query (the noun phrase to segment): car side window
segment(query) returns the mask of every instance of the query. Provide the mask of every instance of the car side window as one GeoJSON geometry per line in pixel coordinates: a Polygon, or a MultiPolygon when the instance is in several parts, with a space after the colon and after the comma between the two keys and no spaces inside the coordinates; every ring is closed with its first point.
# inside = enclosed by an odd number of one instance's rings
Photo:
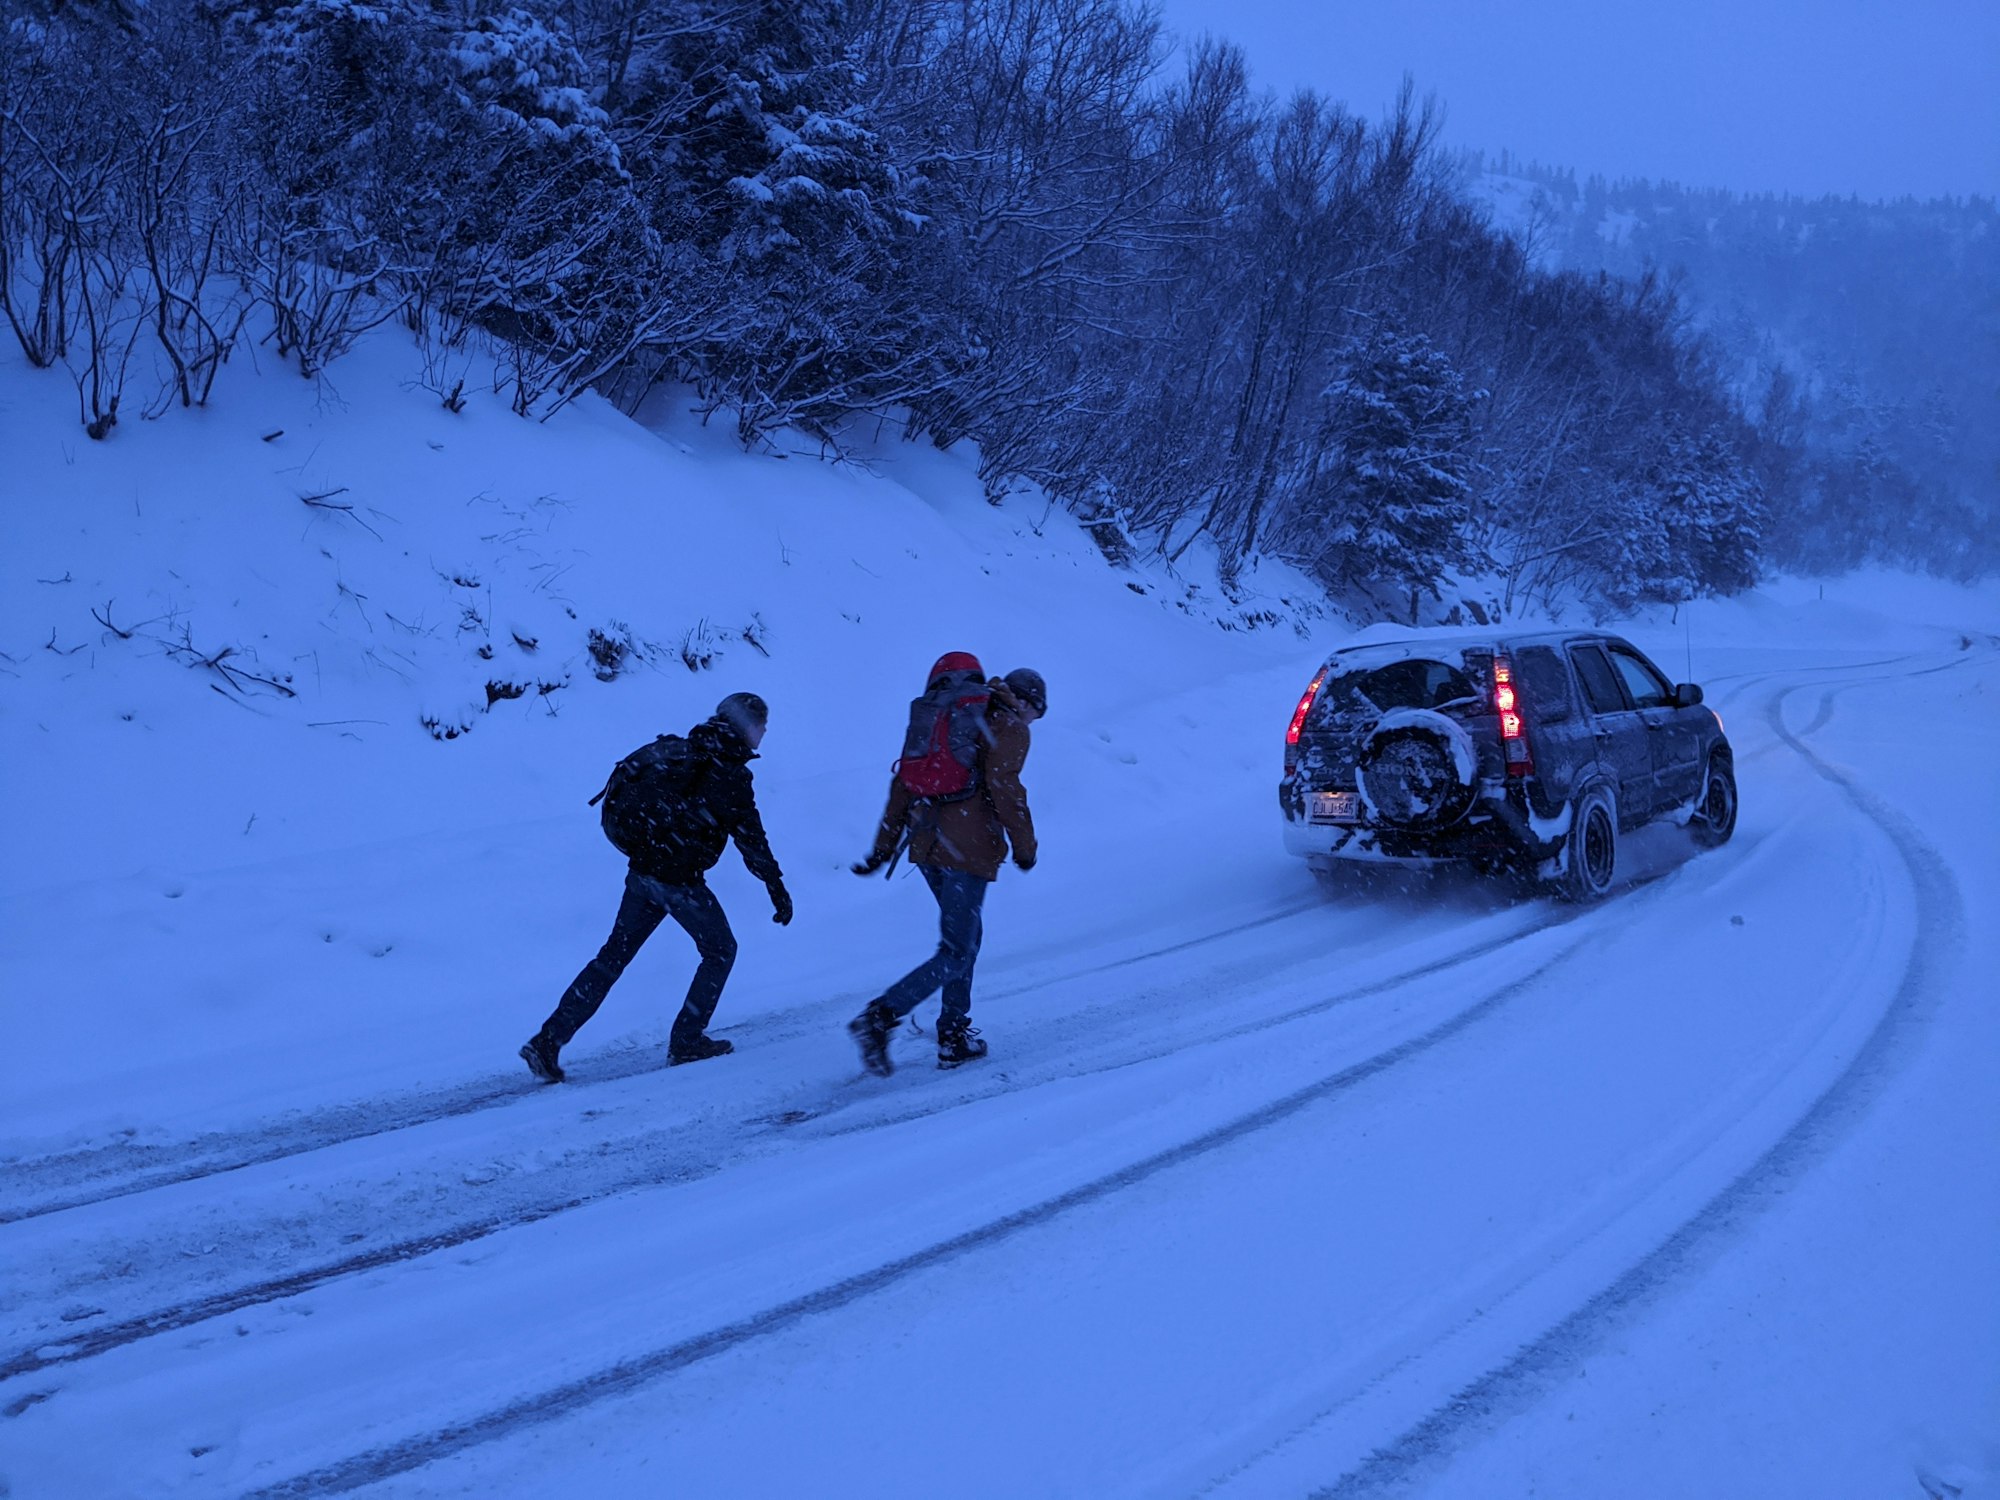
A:
{"type": "Polygon", "coordinates": [[[1618,671],[1635,706],[1642,709],[1670,707],[1673,701],[1672,687],[1661,674],[1635,652],[1613,646],[1610,653],[1612,661],[1618,671]]]}
{"type": "Polygon", "coordinates": [[[1570,648],[1570,655],[1592,712],[1600,714],[1622,711],[1627,708],[1617,675],[1606,658],[1602,649],[1594,645],[1578,645],[1570,648]]]}
{"type": "Polygon", "coordinates": [[[1555,649],[1544,647],[1523,647],[1517,654],[1515,664],[1524,702],[1529,713],[1538,720],[1553,722],[1566,718],[1575,710],[1568,672],[1555,649]]]}

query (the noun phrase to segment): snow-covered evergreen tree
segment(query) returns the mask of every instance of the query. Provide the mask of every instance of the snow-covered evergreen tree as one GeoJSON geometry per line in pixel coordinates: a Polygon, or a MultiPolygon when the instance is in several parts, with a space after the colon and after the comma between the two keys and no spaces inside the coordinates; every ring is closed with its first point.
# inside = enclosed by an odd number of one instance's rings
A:
{"type": "Polygon", "coordinates": [[[908,306],[896,276],[901,244],[924,225],[915,200],[922,183],[900,165],[863,99],[865,80],[848,56],[844,7],[836,0],[760,0],[732,11],[715,28],[688,39],[682,63],[694,100],[676,149],[703,212],[694,230],[729,278],[738,315],[728,337],[700,351],[700,379],[716,404],[733,407],[746,438],[786,420],[817,424],[898,391],[890,374],[926,357],[927,319],[908,306]]]}
{"type": "Polygon", "coordinates": [[[532,132],[552,141],[576,146],[615,169],[619,161],[617,148],[607,133],[608,115],[587,97],[584,62],[568,35],[550,22],[514,5],[485,11],[445,39],[446,52],[456,68],[466,101],[505,129],[532,132]]]}
{"type": "Polygon", "coordinates": [[[1692,434],[1671,423],[1654,438],[1653,457],[1636,482],[1621,489],[1604,507],[1601,539],[1590,550],[1598,569],[1595,591],[1613,608],[1626,609],[1641,603],[1677,604],[1706,594],[1734,594],[1753,585],[1759,576],[1767,508],[1760,479],[1728,437],[1716,428],[1692,434]]]}
{"type": "Polygon", "coordinates": [[[1467,448],[1474,395],[1449,360],[1425,336],[1386,329],[1347,344],[1342,373],[1325,390],[1325,426],[1336,438],[1318,483],[1332,502],[1330,523],[1311,562],[1318,573],[1339,587],[1389,586],[1434,594],[1445,573],[1467,561],[1464,530],[1469,514],[1471,460],[1467,448]]]}

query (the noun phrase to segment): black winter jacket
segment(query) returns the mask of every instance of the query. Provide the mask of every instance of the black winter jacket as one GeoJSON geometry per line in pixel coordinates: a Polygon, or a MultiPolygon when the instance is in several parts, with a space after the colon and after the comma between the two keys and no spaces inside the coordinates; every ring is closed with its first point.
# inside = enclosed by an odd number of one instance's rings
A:
{"type": "Polygon", "coordinates": [[[755,803],[752,775],[748,763],[756,756],[742,736],[725,720],[711,719],[694,727],[686,737],[700,767],[689,799],[690,815],[648,858],[632,860],[633,869],[668,884],[697,884],[719,859],[728,840],[733,837],[749,871],[768,886],[782,882],[782,872],[772,852],[755,803]]]}

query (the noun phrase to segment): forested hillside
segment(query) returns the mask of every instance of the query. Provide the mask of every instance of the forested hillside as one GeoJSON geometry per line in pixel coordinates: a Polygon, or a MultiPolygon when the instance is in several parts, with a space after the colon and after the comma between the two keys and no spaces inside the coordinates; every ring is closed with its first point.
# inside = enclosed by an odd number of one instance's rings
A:
{"type": "Polygon", "coordinates": [[[1712,346],[1739,401],[1759,424],[1766,472],[1790,503],[1776,507],[1766,546],[1780,566],[1833,569],[1874,557],[1966,576],[1994,568],[2000,507],[2000,208],[1986,198],[1877,202],[1694,190],[1675,184],[1587,177],[1503,159],[1472,161],[1474,191],[1495,203],[1497,221],[1514,226],[1544,264],[1631,278],[1655,271],[1674,279],[1696,327],[1712,346]]]}
{"type": "Polygon", "coordinates": [[[396,321],[423,347],[428,385],[455,410],[477,348],[498,348],[500,385],[523,417],[542,417],[591,389],[629,408],[661,381],[677,382],[752,447],[789,428],[838,451],[855,418],[896,422],[913,441],[976,441],[989,493],[1036,483],[1094,525],[1108,552],[1212,543],[1228,576],[1256,555],[1295,563],[1362,610],[1408,617],[1460,592],[1497,603],[1670,601],[1747,585],[1777,542],[1786,560],[1827,561],[1827,497],[1788,395],[1746,405],[1657,278],[1546,269],[1466,191],[1429,110],[1407,95],[1379,122],[1310,92],[1272,101],[1226,43],[1176,47],[1142,8],[1115,0],[526,0],[298,0],[31,0],[8,24],[0,70],[0,307],[29,362],[75,378],[79,422],[93,437],[208,400],[216,368],[252,341],[318,379],[367,328],[396,321]]]}

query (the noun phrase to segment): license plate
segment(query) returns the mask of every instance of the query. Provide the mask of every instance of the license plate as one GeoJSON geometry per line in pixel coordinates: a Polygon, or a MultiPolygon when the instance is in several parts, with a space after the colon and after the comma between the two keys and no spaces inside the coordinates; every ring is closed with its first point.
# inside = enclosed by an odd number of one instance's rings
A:
{"type": "Polygon", "coordinates": [[[1315,792],[1313,796],[1312,816],[1315,821],[1331,821],[1348,822],[1355,821],[1359,815],[1359,800],[1357,792],[1315,792]]]}

